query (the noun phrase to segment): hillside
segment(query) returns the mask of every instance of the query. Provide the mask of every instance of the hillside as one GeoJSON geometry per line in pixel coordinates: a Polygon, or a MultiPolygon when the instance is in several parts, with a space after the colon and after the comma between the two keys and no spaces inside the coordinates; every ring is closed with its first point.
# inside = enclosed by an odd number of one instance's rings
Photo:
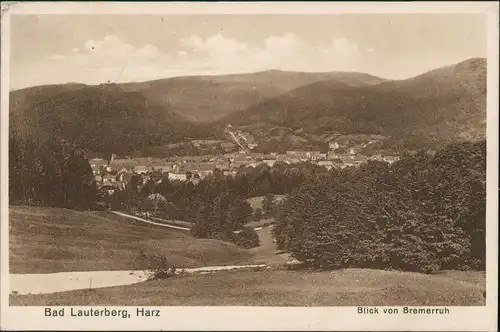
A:
{"type": "Polygon", "coordinates": [[[133,92],[125,92],[116,85],[90,86],[80,86],[76,89],[64,85],[39,87],[11,92],[11,104],[10,119],[11,131],[32,139],[37,142],[44,141],[47,137],[55,135],[75,144],[81,148],[102,153],[106,155],[113,153],[120,155],[127,155],[137,150],[143,150],[147,147],[161,145],[181,140],[187,136],[194,137],[200,136],[204,137],[212,134],[212,129],[189,123],[170,111],[169,105],[159,106],[149,105],[148,101],[139,93],[133,92]]]}
{"type": "Polygon", "coordinates": [[[301,131],[300,137],[305,138],[306,134],[321,135],[325,132],[334,132],[348,134],[377,134],[399,138],[421,137],[422,140],[430,138],[439,141],[453,140],[459,138],[472,139],[484,136],[486,119],[486,59],[471,59],[455,65],[437,69],[408,80],[383,82],[377,85],[350,86],[337,81],[327,80],[312,83],[298,88],[250,107],[246,110],[229,116],[221,121],[221,125],[228,123],[242,127],[264,138],[268,135],[262,133],[263,128],[283,127],[291,131],[301,131]]]}
{"type": "Polygon", "coordinates": [[[14,206],[9,208],[10,273],[48,273],[70,271],[125,270],[137,268],[137,257],[141,251],[163,254],[175,265],[185,267],[198,267],[212,265],[234,264],[251,257],[249,253],[233,244],[215,240],[194,238],[186,232],[162,227],[154,226],[106,212],[79,212],[74,210],[21,206],[14,206]]]}
{"type": "Polygon", "coordinates": [[[239,74],[216,76],[203,76],[181,77],[151,81],[142,83],[131,83],[119,85],[123,90],[140,92],[150,104],[159,106],[170,105],[173,112],[191,121],[200,122],[211,122],[247,108],[258,103],[304,85],[323,80],[331,80],[353,86],[371,85],[381,83],[383,79],[366,74],[345,72],[317,73],[291,72],[272,70],[268,71],[246,74],[239,74]]]}

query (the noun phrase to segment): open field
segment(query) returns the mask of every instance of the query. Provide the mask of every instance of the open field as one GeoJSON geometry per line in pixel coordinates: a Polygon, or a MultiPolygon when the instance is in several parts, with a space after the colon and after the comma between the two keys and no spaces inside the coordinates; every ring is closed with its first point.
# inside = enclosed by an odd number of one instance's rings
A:
{"type": "Polygon", "coordinates": [[[137,269],[137,257],[141,250],[148,252],[155,252],[163,254],[175,265],[185,267],[198,267],[212,265],[235,265],[248,260],[252,254],[234,244],[210,239],[196,239],[187,232],[147,224],[128,218],[115,215],[109,212],[86,212],[56,208],[47,208],[23,206],[14,206],[9,209],[10,273],[45,273],[79,271],[112,270],[128,270],[137,269]]]}
{"type": "Polygon", "coordinates": [[[133,285],[104,288],[93,290],[82,290],[42,295],[10,295],[10,305],[23,306],[82,305],[169,306],[212,306],[216,305],[233,306],[343,306],[366,305],[374,306],[405,305],[484,305],[483,291],[485,287],[484,282],[484,272],[446,272],[436,275],[403,272],[357,269],[347,269],[330,272],[285,271],[236,271],[220,272],[212,274],[180,276],[168,279],[149,281],[133,285]]]}

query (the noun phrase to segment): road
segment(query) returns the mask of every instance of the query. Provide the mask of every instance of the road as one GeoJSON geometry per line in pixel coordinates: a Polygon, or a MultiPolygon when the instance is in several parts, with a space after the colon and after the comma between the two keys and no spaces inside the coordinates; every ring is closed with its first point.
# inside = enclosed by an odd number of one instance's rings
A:
{"type": "MultiPolygon", "coordinates": [[[[137,270],[120,270],[116,271],[90,271],[68,272],[37,274],[10,274],[9,279],[10,293],[23,295],[30,294],[45,294],[75,290],[82,289],[91,289],[136,284],[147,280],[147,276],[145,271],[137,270]]],[[[209,266],[205,267],[180,269],[177,273],[211,273],[219,271],[246,268],[264,268],[268,265],[262,264],[257,265],[219,266],[209,266]]]]}

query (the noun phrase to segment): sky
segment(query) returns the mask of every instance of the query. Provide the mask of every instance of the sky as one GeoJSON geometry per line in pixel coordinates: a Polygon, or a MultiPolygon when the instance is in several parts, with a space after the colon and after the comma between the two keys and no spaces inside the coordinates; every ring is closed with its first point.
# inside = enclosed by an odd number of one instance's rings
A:
{"type": "Polygon", "coordinates": [[[12,90],[31,86],[72,82],[95,84],[107,82],[134,82],[179,76],[257,72],[271,69],[314,72],[337,71],[350,71],[363,72],[390,79],[402,79],[412,77],[436,68],[456,63],[472,57],[486,57],[486,18],[479,14],[394,14],[310,15],[74,15],[46,15],[16,15],[11,17],[11,58],[10,81],[12,90]]]}

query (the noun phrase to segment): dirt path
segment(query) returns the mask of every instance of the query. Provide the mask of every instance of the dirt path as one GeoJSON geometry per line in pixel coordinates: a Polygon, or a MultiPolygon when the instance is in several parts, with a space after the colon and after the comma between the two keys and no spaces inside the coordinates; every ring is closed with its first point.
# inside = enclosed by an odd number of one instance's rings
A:
{"type": "Polygon", "coordinates": [[[190,231],[190,229],[188,228],[166,224],[149,221],[149,220],[131,215],[116,211],[109,211],[117,215],[130,218],[144,222],[150,224],[158,226],[170,228],[187,231],[190,231]]]}
{"type": "MultiPolygon", "coordinates": [[[[118,271],[95,271],[67,272],[43,274],[10,274],[9,278],[10,286],[10,293],[21,294],[44,294],[60,292],[80,289],[99,288],[133,284],[142,282],[148,280],[144,271],[124,270],[118,271]]],[[[222,266],[212,266],[196,268],[184,269],[184,273],[209,273],[219,271],[246,268],[259,268],[266,267],[265,263],[258,265],[222,266]]]]}

